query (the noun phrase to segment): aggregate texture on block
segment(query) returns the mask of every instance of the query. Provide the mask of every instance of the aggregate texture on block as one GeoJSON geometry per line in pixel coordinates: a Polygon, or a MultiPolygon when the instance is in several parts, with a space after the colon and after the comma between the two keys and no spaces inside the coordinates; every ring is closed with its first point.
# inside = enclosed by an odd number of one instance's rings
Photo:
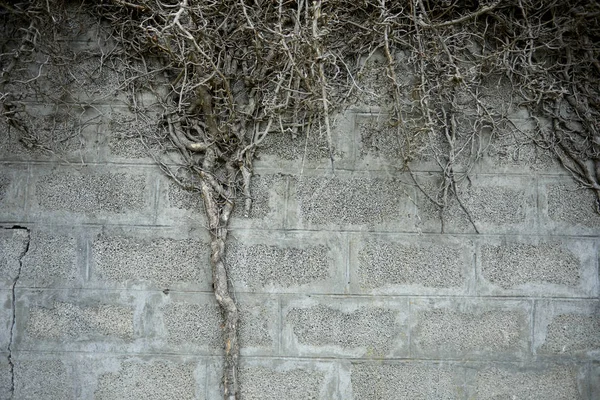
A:
{"type": "Polygon", "coordinates": [[[172,302],[166,305],[162,310],[164,324],[167,336],[167,340],[170,344],[178,346],[192,346],[206,348],[207,350],[220,348],[222,344],[222,336],[220,326],[222,323],[222,319],[218,305],[211,303],[198,304],[185,302],[172,302]]]}
{"type": "Polygon", "coordinates": [[[359,136],[358,140],[359,146],[358,154],[361,159],[370,158],[377,159],[381,158],[390,160],[394,160],[400,164],[404,155],[403,150],[407,138],[402,134],[407,132],[401,131],[400,133],[395,129],[389,126],[387,119],[390,116],[371,116],[363,114],[356,117],[356,124],[355,128],[359,136]]]}
{"type": "Polygon", "coordinates": [[[76,232],[65,232],[33,229],[31,233],[31,239],[28,251],[24,256],[22,260],[23,265],[18,286],[35,287],[51,287],[55,286],[70,287],[81,284],[82,279],[80,269],[81,257],[78,256],[79,251],[76,232]]]}
{"type": "Polygon", "coordinates": [[[0,288],[5,289],[10,289],[18,275],[21,264],[22,258],[28,245],[29,235],[25,229],[4,229],[0,228],[0,288]]]}
{"type": "MultiPolygon", "coordinates": [[[[394,89],[398,89],[401,96],[409,97],[412,90],[418,82],[418,77],[414,67],[414,63],[410,61],[410,56],[407,51],[399,50],[392,55],[396,62],[395,79],[395,83],[392,83],[389,76],[389,70],[387,69],[388,61],[384,51],[380,49],[376,49],[375,51],[361,55],[357,61],[361,69],[360,73],[355,75],[356,83],[361,90],[352,92],[349,97],[354,107],[363,112],[373,113],[377,114],[390,107],[395,102],[394,97],[394,89]]],[[[397,104],[401,109],[411,107],[405,103],[397,104]]]]}
{"type": "Polygon", "coordinates": [[[157,154],[161,153],[161,149],[160,142],[151,138],[157,138],[156,132],[159,128],[157,123],[159,116],[151,113],[146,113],[134,114],[128,108],[113,107],[103,111],[102,115],[103,141],[104,158],[118,160],[124,162],[146,162],[151,161],[150,154],[157,154]]]}
{"type": "Polygon", "coordinates": [[[338,391],[337,370],[334,364],[325,362],[288,361],[276,359],[260,360],[261,359],[244,361],[240,364],[240,391],[244,400],[273,400],[283,398],[293,400],[307,399],[322,400],[342,400],[338,391]]]}
{"type": "Polygon", "coordinates": [[[480,165],[474,161],[481,157],[482,138],[486,135],[489,128],[478,119],[458,111],[454,116],[456,121],[452,147],[443,132],[423,129],[426,122],[426,117],[409,106],[400,110],[402,122],[396,123],[390,119],[390,115],[381,113],[373,114],[357,114],[355,124],[357,167],[363,169],[396,169],[409,165],[412,171],[440,171],[440,165],[446,165],[452,148],[454,149],[452,168],[456,170],[471,169],[473,165],[480,165]]]}
{"type": "Polygon", "coordinates": [[[413,362],[376,364],[365,362],[365,363],[352,363],[351,379],[353,399],[360,400],[398,399],[425,400],[448,400],[464,398],[464,388],[461,387],[464,373],[461,369],[450,365],[441,365],[413,362]]]}
{"type": "Polygon", "coordinates": [[[321,245],[306,249],[290,248],[283,248],[273,245],[259,244],[251,246],[246,246],[234,244],[227,248],[227,258],[231,267],[231,280],[246,282],[248,286],[257,287],[264,285],[300,286],[308,284],[314,281],[320,281],[329,278],[329,271],[322,266],[327,264],[327,247],[321,245]]]}
{"type": "Polygon", "coordinates": [[[550,171],[560,173],[561,166],[549,149],[545,149],[538,146],[530,139],[537,132],[548,129],[552,122],[542,118],[531,118],[526,110],[521,109],[516,111],[505,120],[497,122],[493,131],[488,140],[487,146],[483,149],[482,160],[483,170],[497,173],[502,172],[546,172],[550,171]]]}
{"type": "Polygon", "coordinates": [[[277,173],[255,173],[250,180],[250,196],[252,201],[250,211],[246,215],[245,204],[245,197],[239,192],[231,219],[231,227],[243,227],[247,226],[256,227],[263,227],[273,228],[280,227],[283,221],[287,192],[287,177],[277,173]]]}
{"type": "Polygon", "coordinates": [[[31,56],[33,61],[12,71],[6,89],[10,92],[17,92],[21,94],[21,98],[27,102],[56,103],[58,98],[63,102],[111,103],[126,99],[120,88],[122,84],[120,75],[124,70],[123,65],[118,63],[113,64],[111,68],[103,67],[105,63],[105,55],[82,49],[68,49],[69,43],[60,41],[54,44],[58,45],[51,57],[39,51],[34,51],[31,56]],[[65,63],[69,63],[69,73],[65,73],[65,63]],[[21,82],[16,85],[11,82],[21,82]]]}
{"type": "Polygon", "coordinates": [[[234,284],[236,290],[258,292],[290,292],[307,291],[312,293],[327,292],[340,292],[344,290],[346,254],[343,236],[334,233],[326,234],[322,232],[283,232],[263,231],[259,234],[251,230],[232,232],[225,255],[230,277],[234,284]]]}
{"type": "Polygon", "coordinates": [[[17,316],[14,331],[14,349],[21,351],[53,352],[57,351],[74,352],[122,352],[141,351],[146,345],[148,338],[146,334],[147,328],[144,323],[149,293],[141,291],[122,291],[79,289],[30,289],[22,288],[17,291],[15,312],[17,316]]]}
{"type": "Polygon", "coordinates": [[[545,191],[547,199],[547,215],[549,220],[562,226],[567,226],[571,228],[588,228],[595,232],[599,231],[600,223],[600,213],[597,212],[597,207],[596,200],[593,193],[588,189],[579,187],[574,181],[564,179],[559,181],[548,182],[545,186],[545,191]]]}
{"type": "MultiPolygon", "coordinates": [[[[167,300],[160,308],[164,328],[164,333],[168,348],[178,352],[183,351],[198,351],[210,354],[219,352],[223,345],[222,327],[223,319],[220,309],[212,297],[205,295],[195,296],[177,293],[168,295],[172,298],[167,300]]],[[[236,297],[239,314],[238,324],[240,345],[243,354],[272,354],[278,337],[277,330],[277,299],[241,295],[236,297]]]]}
{"type": "Polygon", "coordinates": [[[367,110],[371,108],[378,108],[383,107],[385,103],[393,101],[393,91],[389,81],[385,67],[386,63],[384,52],[377,51],[367,56],[362,56],[360,62],[362,69],[361,73],[356,75],[357,83],[363,90],[360,95],[356,95],[356,105],[359,109],[363,109],[367,110]]]}
{"type": "Polygon", "coordinates": [[[340,174],[336,176],[304,176],[295,178],[292,193],[293,199],[290,203],[295,214],[288,218],[288,224],[292,227],[318,228],[316,227],[340,229],[344,227],[410,231],[414,231],[414,197],[413,188],[405,184],[399,179],[395,177],[375,176],[368,174],[340,174]]]}
{"type": "Polygon", "coordinates": [[[97,135],[98,123],[100,115],[95,107],[56,105],[30,103],[25,105],[23,111],[17,115],[18,123],[22,128],[18,130],[11,127],[0,139],[0,158],[8,160],[39,160],[50,161],[67,160],[81,163],[81,159],[90,160],[93,156],[94,142],[97,135]]]}
{"type": "Polygon", "coordinates": [[[65,211],[94,215],[100,213],[123,214],[148,208],[151,203],[146,176],[135,172],[99,172],[88,169],[80,171],[72,170],[53,171],[37,178],[34,189],[37,206],[42,210],[65,211]]]}
{"type": "Polygon", "coordinates": [[[438,294],[445,290],[464,291],[473,262],[474,249],[470,242],[458,240],[441,240],[436,237],[403,237],[377,236],[371,235],[350,243],[354,253],[350,261],[355,271],[356,286],[360,292],[371,292],[391,294],[400,293],[409,293],[415,290],[425,290],[430,289],[431,293],[438,294]]]}
{"type": "Polygon", "coordinates": [[[491,365],[477,370],[474,377],[473,398],[484,400],[509,399],[535,400],[539,399],[558,400],[571,400],[586,399],[587,388],[585,384],[581,382],[583,378],[577,367],[570,365],[559,365],[524,367],[509,365],[491,365]]]}
{"type": "Polygon", "coordinates": [[[177,362],[161,360],[123,360],[117,371],[104,373],[99,376],[94,394],[95,400],[107,400],[120,399],[124,400],[145,399],[168,400],[174,399],[191,400],[205,399],[202,388],[197,380],[195,371],[197,367],[196,363],[186,362],[177,362]]]}
{"type": "Polygon", "coordinates": [[[197,226],[206,227],[207,223],[203,201],[199,188],[194,188],[200,183],[198,178],[191,179],[185,183],[190,185],[185,188],[181,186],[172,179],[165,176],[157,176],[157,180],[159,185],[159,193],[157,205],[157,224],[172,226],[197,226]]]}
{"type": "Polygon", "coordinates": [[[426,169],[435,168],[435,163],[430,153],[435,142],[434,137],[428,132],[423,132],[419,127],[424,123],[423,116],[413,112],[409,108],[401,111],[403,121],[400,125],[389,120],[390,114],[356,114],[354,130],[356,137],[356,164],[358,168],[370,170],[396,168],[402,167],[406,163],[410,164],[413,169],[426,169]]]}
{"type": "Polygon", "coordinates": [[[30,310],[26,330],[27,338],[56,341],[62,340],[81,341],[88,341],[101,340],[105,337],[119,338],[125,340],[130,340],[134,337],[133,316],[133,310],[127,307],[105,304],[94,306],[87,306],[83,307],[76,304],[56,302],[49,308],[34,308],[30,310]]]}
{"type": "Polygon", "coordinates": [[[446,233],[457,232],[474,232],[473,223],[480,233],[521,233],[535,230],[536,200],[536,189],[531,178],[512,176],[504,176],[474,175],[456,185],[456,191],[451,188],[445,189],[447,182],[443,182],[441,175],[435,174],[426,175],[422,174],[416,177],[423,192],[419,191],[417,204],[419,209],[420,225],[424,231],[442,231],[446,233]],[[436,201],[439,205],[435,204],[430,200],[436,201]]]}
{"type": "Polygon", "coordinates": [[[15,387],[14,388],[14,399],[27,400],[64,400],[77,398],[74,390],[75,384],[73,377],[73,373],[69,370],[69,366],[59,359],[17,359],[15,363],[14,376],[15,387]]]}
{"type": "Polygon", "coordinates": [[[271,354],[275,352],[279,337],[279,306],[277,297],[270,297],[243,295],[245,296],[238,296],[239,324],[239,338],[240,346],[243,354],[271,354]]]}
{"type": "Polygon", "coordinates": [[[576,286],[580,279],[580,269],[577,256],[559,243],[545,243],[537,245],[517,243],[509,243],[499,246],[482,246],[482,268],[484,277],[489,281],[496,284],[505,289],[529,282],[560,284],[567,286],[576,286]]]}
{"type": "Polygon", "coordinates": [[[411,335],[413,355],[442,359],[455,359],[459,358],[474,359],[521,359],[528,353],[530,345],[530,303],[522,301],[508,300],[504,301],[486,300],[423,300],[416,301],[412,308],[413,325],[411,335]]]}
{"type": "Polygon", "coordinates": [[[339,129],[340,124],[334,123],[331,127],[332,138],[331,149],[328,140],[324,125],[320,127],[313,125],[310,130],[294,132],[288,131],[284,133],[280,132],[267,135],[260,145],[260,151],[257,163],[259,165],[265,165],[282,166],[292,161],[313,165],[318,161],[328,162],[331,155],[333,155],[336,162],[346,156],[343,148],[344,142],[340,140],[342,135],[339,129]]]}
{"type": "Polygon", "coordinates": [[[556,301],[548,300],[539,302],[537,308],[535,325],[536,329],[534,348],[537,355],[541,356],[594,359],[600,359],[600,302],[591,300],[569,301],[556,301]]]}
{"type": "Polygon", "coordinates": [[[283,307],[283,341],[285,350],[290,354],[321,356],[327,355],[341,357],[393,357],[405,354],[407,345],[407,332],[406,328],[407,306],[405,302],[364,300],[358,299],[330,300],[308,300],[291,301],[283,307]]]}
{"type": "Polygon", "coordinates": [[[24,206],[26,198],[27,168],[21,165],[9,164],[0,163],[0,218],[5,221],[16,220],[22,220],[24,217],[24,206]]]}
{"type": "Polygon", "coordinates": [[[3,351],[7,350],[10,342],[12,326],[13,322],[13,303],[12,292],[10,289],[6,290],[2,289],[0,292],[0,348],[3,351]]]}
{"type": "Polygon", "coordinates": [[[8,354],[0,353],[0,399],[10,399],[12,386],[12,381],[11,383],[12,377],[10,371],[10,366],[8,362],[8,354]]]}
{"type": "Polygon", "coordinates": [[[600,362],[590,363],[590,376],[589,378],[591,382],[590,389],[590,399],[595,399],[600,398],[600,362]]]}
{"type": "Polygon", "coordinates": [[[200,287],[206,290],[210,288],[209,245],[202,240],[190,238],[161,237],[159,233],[153,235],[146,232],[129,232],[125,234],[101,234],[94,237],[91,246],[91,281],[110,284],[140,284],[164,289],[182,286],[200,287]]]}
{"type": "Polygon", "coordinates": [[[268,368],[259,368],[248,368],[240,370],[240,387],[245,399],[254,399],[258,400],[267,399],[279,399],[284,396],[287,399],[318,399],[321,387],[325,376],[317,371],[311,371],[303,369],[294,369],[282,372],[276,372],[268,368]]]}
{"type": "MultiPolygon", "coordinates": [[[[252,176],[249,189],[252,202],[250,212],[246,216],[245,205],[245,199],[240,191],[234,200],[235,204],[230,223],[232,228],[259,227],[276,228],[282,226],[287,188],[287,177],[276,173],[272,174],[260,172],[252,176]]],[[[204,206],[198,180],[192,180],[189,188],[184,188],[171,181],[163,179],[164,192],[165,204],[159,208],[159,220],[167,224],[196,224],[206,225],[204,206]]]]}
{"type": "Polygon", "coordinates": [[[525,294],[547,296],[580,296],[593,297],[597,295],[598,289],[598,284],[594,242],[589,240],[562,238],[514,237],[516,238],[489,238],[481,242],[478,258],[480,262],[479,268],[482,281],[481,293],[488,294],[525,294]]]}
{"type": "Polygon", "coordinates": [[[204,207],[200,190],[199,189],[191,190],[187,190],[176,183],[169,180],[167,185],[168,189],[168,199],[170,207],[187,210],[198,213],[204,213],[204,207]]]}
{"type": "Polygon", "coordinates": [[[11,178],[8,174],[4,173],[3,172],[1,176],[0,174],[0,202],[2,202],[3,203],[8,196],[9,188],[11,182],[11,178]]]}

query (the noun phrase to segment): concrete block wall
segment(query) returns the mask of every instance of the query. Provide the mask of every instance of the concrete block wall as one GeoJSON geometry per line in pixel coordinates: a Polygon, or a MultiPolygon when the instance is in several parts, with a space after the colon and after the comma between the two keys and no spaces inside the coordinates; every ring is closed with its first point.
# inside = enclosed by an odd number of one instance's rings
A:
{"type": "MultiPolygon", "coordinates": [[[[236,211],[227,250],[231,279],[241,314],[241,390],[243,399],[464,399],[600,399],[600,306],[599,297],[600,216],[594,212],[594,196],[578,188],[553,160],[513,141],[511,132],[498,132],[461,188],[461,198],[480,233],[476,232],[458,203],[450,201],[440,220],[440,214],[400,165],[397,139],[383,128],[376,109],[365,107],[348,111],[337,119],[334,132],[335,162],[332,171],[325,140],[317,134],[292,140],[270,137],[257,160],[252,188],[254,205],[249,218],[236,211]]],[[[212,295],[205,221],[199,194],[183,191],[161,173],[134,138],[137,130],[150,129],[151,121],[135,121],[106,76],[104,85],[91,86],[82,94],[91,105],[82,111],[88,120],[79,136],[65,136],[50,153],[24,148],[8,125],[0,125],[0,321],[0,399],[218,399],[221,369],[221,318],[212,295]]],[[[442,179],[439,171],[426,156],[413,162],[414,179],[431,194],[442,179]]],[[[43,119],[61,111],[32,97],[27,106],[41,119],[40,132],[46,134],[43,119]]],[[[530,121],[516,111],[513,118],[524,130],[530,121]]],[[[62,121],[66,128],[79,124],[71,114],[62,121]]],[[[75,48],[84,48],[90,42],[69,38],[75,48]]]]}

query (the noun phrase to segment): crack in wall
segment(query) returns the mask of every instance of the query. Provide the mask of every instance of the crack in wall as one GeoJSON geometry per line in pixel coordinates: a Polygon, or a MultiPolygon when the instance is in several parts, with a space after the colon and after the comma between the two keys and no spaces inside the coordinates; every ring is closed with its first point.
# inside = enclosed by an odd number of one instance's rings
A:
{"type": "Polygon", "coordinates": [[[16,322],[16,286],[19,280],[21,274],[23,263],[23,259],[29,250],[31,238],[31,233],[29,228],[15,225],[4,229],[17,229],[26,231],[27,235],[25,245],[18,258],[18,268],[17,273],[11,285],[12,319],[9,337],[9,341],[7,349],[8,357],[7,355],[11,378],[10,387],[10,399],[14,399],[15,385],[14,363],[12,357],[12,350],[14,338],[14,333],[16,322]]]}

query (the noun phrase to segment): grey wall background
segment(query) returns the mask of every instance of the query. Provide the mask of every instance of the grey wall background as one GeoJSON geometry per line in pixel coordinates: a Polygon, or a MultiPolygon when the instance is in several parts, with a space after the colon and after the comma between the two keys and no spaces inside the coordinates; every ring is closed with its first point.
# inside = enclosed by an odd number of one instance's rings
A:
{"type": "MultiPolygon", "coordinates": [[[[490,142],[463,189],[463,199],[481,233],[476,235],[458,204],[451,204],[445,216],[443,231],[438,213],[399,165],[395,139],[380,128],[379,108],[367,101],[338,118],[335,131],[336,163],[332,172],[322,138],[273,140],[262,150],[253,184],[254,208],[248,219],[238,213],[233,220],[227,258],[241,314],[242,395],[246,399],[600,399],[599,215],[594,213],[593,194],[580,190],[554,160],[519,142],[509,127],[490,142]]],[[[220,399],[220,317],[212,293],[205,224],[200,194],[183,191],[162,174],[135,137],[135,129],[153,129],[149,121],[134,121],[109,70],[97,70],[98,60],[91,56],[81,68],[84,91],[70,93],[67,102],[84,104],[76,114],[87,124],[79,124],[58,105],[41,103],[32,93],[27,103],[41,134],[62,138],[47,152],[25,148],[4,121],[0,128],[0,294],[2,300],[0,332],[0,398],[10,398],[14,378],[14,399],[220,399]],[[14,364],[14,377],[10,374],[9,354],[14,364]]],[[[439,170],[426,159],[417,159],[412,166],[422,187],[432,189],[441,178],[439,170]]],[[[75,31],[65,39],[76,52],[97,48],[92,32],[75,31]]],[[[66,85],[54,82],[51,67],[37,84],[42,91],[61,94],[66,85]]],[[[511,108],[511,118],[520,129],[531,129],[531,120],[525,111],[511,108]]]]}

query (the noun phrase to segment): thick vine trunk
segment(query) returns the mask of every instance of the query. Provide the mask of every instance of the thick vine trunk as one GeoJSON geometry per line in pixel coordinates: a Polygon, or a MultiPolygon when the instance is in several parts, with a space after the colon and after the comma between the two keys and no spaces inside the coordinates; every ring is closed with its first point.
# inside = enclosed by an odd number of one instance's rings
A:
{"type": "MultiPolygon", "coordinates": [[[[219,195],[207,177],[202,177],[201,190],[211,236],[211,262],[213,278],[213,290],[223,315],[224,321],[223,329],[224,349],[223,387],[225,400],[239,400],[238,379],[239,350],[238,335],[238,312],[237,307],[229,292],[227,270],[224,261],[225,245],[227,237],[229,220],[234,204],[232,200],[226,199],[223,204],[218,204],[219,195]]],[[[214,161],[214,155],[212,150],[208,150],[203,166],[205,170],[210,170],[214,161]]]]}
{"type": "Polygon", "coordinates": [[[225,362],[223,374],[224,399],[229,400],[235,400],[239,398],[238,393],[238,377],[239,349],[237,329],[238,327],[238,311],[235,303],[229,293],[226,267],[223,261],[224,249],[225,241],[223,237],[217,236],[213,236],[211,243],[211,260],[213,275],[213,281],[214,293],[222,311],[224,317],[223,336],[224,342],[225,362]]]}

